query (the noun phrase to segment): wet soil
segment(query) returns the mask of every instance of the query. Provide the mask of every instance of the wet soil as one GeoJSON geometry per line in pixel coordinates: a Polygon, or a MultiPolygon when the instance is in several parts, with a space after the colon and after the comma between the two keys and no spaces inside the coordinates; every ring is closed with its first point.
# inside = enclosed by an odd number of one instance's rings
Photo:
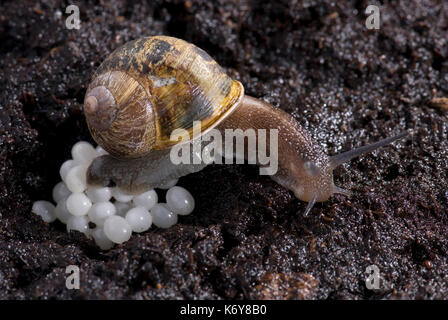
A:
{"type": "Polygon", "coordinates": [[[91,2],[80,2],[81,29],[68,30],[65,25],[67,1],[7,1],[0,5],[0,279],[0,299],[86,299],[99,298],[174,299],[448,299],[448,168],[447,111],[428,100],[448,97],[448,4],[444,1],[253,1],[183,1],[169,0],[135,4],[131,1],[91,2]],[[352,197],[336,195],[330,201],[316,205],[308,217],[302,217],[306,204],[249,165],[211,165],[201,172],[182,178],[178,183],[191,191],[198,203],[195,212],[168,230],[154,228],[107,252],[100,252],[92,242],[77,232],[67,234],[62,223],[47,224],[30,212],[32,201],[51,198],[51,187],[59,181],[58,168],[70,155],[70,148],[78,140],[92,141],[82,113],[82,103],[90,75],[112,50],[132,39],[155,34],[171,35],[194,43],[214,57],[232,77],[242,82],[247,93],[271,103],[292,114],[330,155],[407,130],[414,132],[411,137],[346,164],[335,170],[335,184],[353,191],[352,197]],[[66,290],[65,285],[65,267],[74,264],[81,268],[81,290],[66,290]],[[365,25],[367,4],[380,5],[380,30],[368,30],[365,25]],[[377,265],[381,279],[380,289],[366,289],[366,267],[377,265]]]}

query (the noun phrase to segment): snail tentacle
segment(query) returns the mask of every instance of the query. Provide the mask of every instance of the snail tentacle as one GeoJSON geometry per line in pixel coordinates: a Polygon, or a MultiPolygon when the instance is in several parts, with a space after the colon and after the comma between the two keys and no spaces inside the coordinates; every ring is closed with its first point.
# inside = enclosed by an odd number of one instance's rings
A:
{"type": "Polygon", "coordinates": [[[317,195],[314,195],[308,203],[308,204],[303,215],[305,217],[307,217],[309,213],[313,207],[316,202],[317,198],[317,195]]]}

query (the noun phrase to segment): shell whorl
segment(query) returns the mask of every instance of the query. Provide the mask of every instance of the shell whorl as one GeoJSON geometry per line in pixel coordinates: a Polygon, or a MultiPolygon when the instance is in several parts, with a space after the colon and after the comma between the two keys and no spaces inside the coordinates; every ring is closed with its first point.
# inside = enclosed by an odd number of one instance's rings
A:
{"type": "Polygon", "coordinates": [[[134,79],[124,72],[118,71],[108,71],[96,76],[89,86],[84,103],[84,110],[89,129],[95,141],[115,157],[120,158],[136,158],[144,155],[148,153],[156,143],[156,129],[154,112],[144,88],[134,79]],[[113,98],[113,104],[109,106],[106,103],[100,104],[95,108],[91,108],[89,101],[95,100],[98,101],[107,100],[102,96],[110,94],[113,98]]]}
{"type": "Polygon", "coordinates": [[[85,106],[87,120],[94,139],[112,154],[118,157],[135,157],[142,156],[154,149],[166,149],[177,142],[169,140],[172,131],[180,128],[192,133],[193,121],[201,121],[202,132],[214,127],[223,120],[238,106],[244,94],[244,89],[240,82],[231,79],[209,55],[194,45],[179,39],[163,36],[156,36],[137,39],[127,43],[108,56],[93,75],[93,79],[86,94],[85,106]],[[92,91],[99,86],[104,86],[112,93],[117,109],[110,127],[106,116],[104,125],[94,125],[102,121],[92,117],[88,110],[95,105],[93,98],[87,99],[92,91]],[[106,126],[106,130],[98,130],[106,126]],[[131,110],[134,114],[127,115],[131,110]]]}

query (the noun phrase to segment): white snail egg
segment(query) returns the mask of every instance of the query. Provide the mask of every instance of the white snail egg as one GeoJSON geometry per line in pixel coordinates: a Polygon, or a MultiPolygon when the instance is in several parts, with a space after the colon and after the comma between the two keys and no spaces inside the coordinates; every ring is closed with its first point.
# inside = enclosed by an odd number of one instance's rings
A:
{"type": "Polygon", "coordinates": [[[95,149],[90,143],[83,141],[79,141],[73,146],[71,151],[72,157],[74,161],[80,164],[90,164],[94,158],[98,155],[95,149]]]}
{"type": "Polygon", "coordinates": [[[71,168],[73,168],[76,164],[74,160],[70,159],[70,160],[65,161],[61,166],[59,171],[61,179],[65,182],[66,176],[71,168]]]}
{"type": "Polygon", "coordinates": [[[110,154],[100,146],[98,145],[95,149],[98,156],[99,156],[105,155],[110,154]]]}
{"type": "Polygon", "coordinates": [[[68,197],[66,197],[58,202],[55,209],[56,218],[60,220],[62,223],[67,224],[67,223],[69,219],[72,215],[71,214],[67,209],[66,205],[66,201],[68,197]]]}
{"type": "Polygon", "coordinates": [[[134,196],[125,193],[117,187],[113,187],[115,188],[112,188],[112,195],[117,201],[124,202],[130,202],[133,198],[134,196]]]}
{"type": "Polygon", "coordinates": [[[32,210],[32,212],[40,216],[46,222],[52,222],[56,219],[55,210],[55,206],[51,203],[47,201],[41,200],[33,203],[32,210]]]}
{"type": "Polygon", "coordinates": [[[132,199],[134,205],[143,207],[149,210],[150,209],[157,203],[158,199],[157,193],[153,190],[151,190],[135,196],[134,195],[133,201],[132,199]]]}
{"type": "Polygon", "coordinates": [[[92,205],[92,203],[88,197],[83,193],[73,193],[67,198],[67,202],[66,203],[67,209],[72,215],[77,216],[82,216],[87,214],[92,205]]]}
{"type": "Polygon", "coordinates": [[[167,191],[166,197],[167,205],[171,211],[177,214],[182,215],[188,215],[193,211],[195,206],[195,202],[193,197],[184,187],[174,186],[167,191]]]}
{"type": "Polygon", "coordinates": [[[142,207],[137,207],[130,209],[126,214],[125,219],[129,224],[134,232],[143,232],[149,229],[152,223],[152,218],[150,214],[146,208],[142,207]]]}
{"type": "Polygon", "coordinates": [[[164,203],[157,203],[151,210],[151,214],[154,225],[155,225],[160,228],[168,228],[177,223],[178,217],[177,219],[177,214],[174,213],[169,210],[168,206],[164,203]]]}
{"type": "Polygon", "coordinates": [[[95,223],[97,226],[102,227],[104,223],[105,220],[110,216],[115,215],[116,211],[116,207],[110,202],[100,202],[93,204],[88,213],[88,218],[89,218],[91,222],[95,223]]]}
{"type": "Polygon", "coordinates": [[[89,228],[88,225],[89,221],[87,217],[85,216],[72,216],[68,219],[67,224],[67,231],[70,232],[71,230],[75,230],[85,234],[86,235],[88,235],[89,228]]]}
{"type": "Polygon", "coordinates": [[[86,194],[90,199],[93,203],[109,201],[112,197],[112,193],[111,188],[107,187],[90,187],[86,190],[86,194]]]}
{"type": "Polygon", "coordinates": [[[70,191],[67,187],[64,182],[60,181],[62,182],[57,183],[53,189],[52,194],[53,200],[57,203],[61,200],[65,198],[70,195],[71,192],[70,191]]]}
{"type": "Polygon", "coordinates": [[[92,232],[91,234],[95,242],[99,248],[103,250],[107,250],[111,249],[114,245],[114,243],[108,239],[104,232],[103,228],[95,228],[92,232]]]}
{"type": "Polygon", "coordinates": [[[87,166],[81,165],[76,165],[69,170],[66,176],[65,181],[67,187],[71,192],[78,193],[82,192],[86,189],[87,185],[86,180],[86,176],[87,166]]]}
{"type": "Polygon", "coordinates": [[[131,235],[132,231],[131,227],[127,221],[122,217],[114,215],[107,218],[104,223],[104,232],[108,239],[115,243],[120,244],[124,242],[129,240],[131,235]]]}

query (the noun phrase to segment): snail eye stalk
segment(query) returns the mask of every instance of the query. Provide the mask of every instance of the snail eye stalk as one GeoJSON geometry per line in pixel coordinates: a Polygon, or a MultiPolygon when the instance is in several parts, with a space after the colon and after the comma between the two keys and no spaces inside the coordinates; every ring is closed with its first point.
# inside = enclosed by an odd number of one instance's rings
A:
{"type": "Polygon", "coordinates": [[[374,150],[387,145],[391,143],[408,135],[408,132],[403,132],[398,135],[381,140],[368,145],[364,146],[330,157],[329,168],[333,169],[340,165],[349,161],[354,158],[367,153],[374,151],[374,150]]]}
{"type": "Polygon", "coordinates": [[[317,199],[317,195],[314,195],[308,204],[306,209],[304,213],[304,215],[306,218],[313,207],[317,199]]]}

